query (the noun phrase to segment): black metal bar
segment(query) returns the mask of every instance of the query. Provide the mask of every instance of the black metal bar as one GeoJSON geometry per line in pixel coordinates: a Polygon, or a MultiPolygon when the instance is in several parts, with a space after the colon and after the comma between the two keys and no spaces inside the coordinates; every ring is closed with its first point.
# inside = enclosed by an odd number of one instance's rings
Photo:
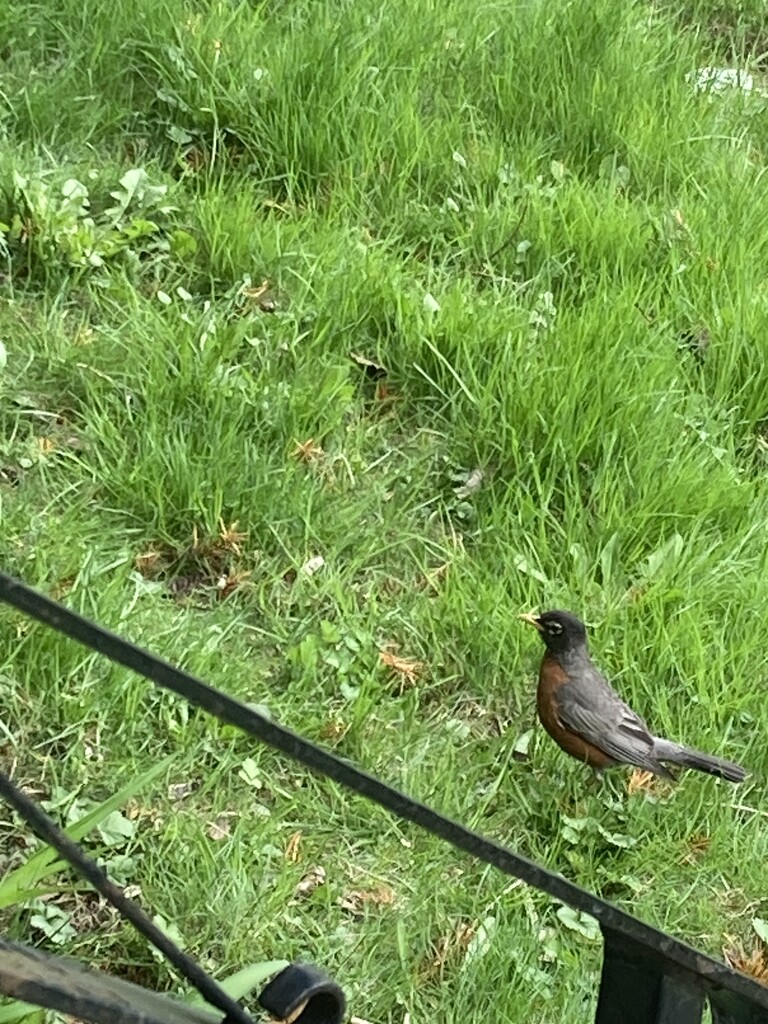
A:
{"type": "Polygon", "coordinates": [[[732,992],[724,991],[714,991],[709,994],[709,1002],[713,1024],[766,1024],[768,1017],[764,1010],[743,997],[732,992]]]}
{"type": "MultiPolygon", "coordinates": [[[[0,937],[0,994],[70,1015],[89,1024],[225,1024],[218,1015],[206,1009],[189,1006],[183,1002],[89,968],[69,958],[50,954],[0,937]]],[[[291,1020],[293,1024],[341,1024],[345,1010],[345,998],[340,986],[312,964],[294,963],[284,968],[267,984],[258,997],[261,1004],[277,1020],[291,1020]]]]}
{"type": "Polygon", "coordinates": [[[603,928],[604,954],[599,996],[595,1024],[700,1024],[705,1002],[705,994],[700,975],[680,968],[641,944],[628,939],[624,934],[603,928]]]}
{"type": "Polygon", "coordinates": [[[87,968],[74,960],[41,952],[18,943],[0,939],[0,992],[11,997],[76,1017],[91,1024],[220,1024],[221,1016],[209,1011],[188,1006],[167,996],[152,992],[133,984],[87,968]]]}
{"type": "Polygon", "coordinates": [[[227,1019],[238,1024],[253,1024],[253,1018],[219,986],[189,955],[185,953],[160,929],[152,921],[136,903],[125,896],[122,890],[112,882],[95,861],[81,850],[78,844],[69,838],[43,810],[17,787],[4,772],[0,771],[0,794],[24,819],[41,839],[49,844],[128,920],[162,953],[197,990],[207,1002],[227,1015],[227,1019]]]}
{"type": "MultiPolygon", "coordinates": [[[[602,927],[648,953],[664,959],[672,975],[694,978],[707,990],[728,992],[761,1011],[763,1021],[768,1019],[768,988],[601,899],[552,872],[453,821],[274,722],[268,720],[249,707],[71,611],[6,574],[0,572],[0,599],[163,687],[309,767],[373,801],[399,817],[409,821],[479,859],[596,918],[602,927]]],[[[613,986],[612,975],[609,971],[606,992],[613,986]]]]}

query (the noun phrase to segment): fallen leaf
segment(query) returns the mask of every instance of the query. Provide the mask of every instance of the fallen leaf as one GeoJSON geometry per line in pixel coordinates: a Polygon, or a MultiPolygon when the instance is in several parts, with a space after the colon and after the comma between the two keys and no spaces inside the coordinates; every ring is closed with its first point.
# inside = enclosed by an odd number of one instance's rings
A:
{"type": "Polygon", "coordinates": [[[299,442],[294,439],[294,448],[291,453],[291,457],[309,463],[315,462],[324,456],[325,453],[321,446],[315,443],[314,437],[310,437],[305,442],[299,442]]]}
{"type": "Polygon", "coordinates": [[[269,289],[270,285],[270,281],[268,279],[264,279],[258,286],[249,286],[243,285],[241,289],[241,294],[250,301],[257,301],[263,297],[269,289]]]}
{"type": "Polygon", "coordinates": [[[468,921],[460,921],[455,926],[452,931],[439,937],[433,944],[429,955],[421,964],[419,973],[424,981],[432,981],[439,980],[443,978],[447,969],[451,967],[458,968],[464,959],[467,950],[476,932],[476,926],[468,921]]]}
{"type": "Polygon", "coordinates": [[[325,561],[322,555],[316,555],[307,560],[301,567],[300,572],[306,576],[312,576],[326,565],[325,561]]]}
{"type": "Polygon", "coordinates": [[[467,498],[480,489],[484,479],[484,471],[478,467],[471,472],[463,484],[454,488],[454,493],[456,497],[462,500],[467,498]]]}
{"type": "Polygon", "coordinates": [[[313,867],[305,874],[297,885],[294,891],[294,897],[306,897],[312,893],[326,882],[326,871],[322,866],[318,865],[313,867]]]}
{"type": "Polygon", "coordinates": [[[136,556],[134,560],[134,565],[138,572],[143,576],[148,576],[161,558],[161,552],[155,549],[151,548],[145,552],[136,556]]]}
{"type": "Polygon", "coordinates": [[[731,948],[723,949],[723,954],[726,961],[731,967],[753,978],[762,985],[768,986],[768,953],[765,948],[757,946],[747,955],[741,946],[737,945],[731,948]]]}
{"type": "Polygon", "coordinates": [[[350,890],[344,893],[337,901],[341,908],[357,916],[362,916],[366,906],[390,906],[394,904],[394,892],[387,885],[381,884],[371,890],[350,890]]]}
{"type": "Polygon", "coordinates": [[[163,818],[159,809],[155,807],[151,807],[141,804],[137,800],[133,799],[128,801],[124,809],[125,816],[132,821],[137,820],[146,820],[152,825],[154,830],[157,831],[163,826],[163,818]]]}
{"type": "Polygon", "coordinates": [[[216,841],[220,841],[226,838],[231,834],[230,821],[234,812],[226,812],[218,816],[215,821],[207,823],[206,833],[211,840],[216,841]]]}
{"type": "Polygon", "coordinates": [[[530,743],[533,736],[533,730],[528,730],[518,736],[513,745],[512,751],[514,759],[518,761],[524,762],[529,760],[529,753],[530,743]]]}
{"type": "Polygon", "coordinates": [[[367,378],[375,381],[387,376],[388,372],[386,368],[381,364],[362,355],[351,352],[350,357],[355,363],[363,369],[367,378]]]}
{"type": "Polygon", "coordinates": [[[229,596],[252,576],[250,571],[235,571],[219,577],[216,583],[216,587],[220,598],[224,599],[229,596]]]}
{"type": "Polygon", "coordinates": [[[230,549],[239,556],[242,553],[240,544],[248,539],[248,532],[238,531],[239,522],[235,521],[227,526],[222,518],[219,519],[219,537],[224,547],[230,549]]]}
{"type": "Polygon", "coordinates": [[[177,783],[168,785],[168,794],[170,800],[177,801],[182,800],[193,792],[197,786],[197,782],[192,781],[177,783]]]}
{"type": "Polygon", "coordinates": [[[690,838],[688,842],[688,850],[682,858],[684,863],[693,863],[708,850],[711,844],[711,838],[706,835],[699,835],[690,838]]]}
{"type": "Polygon", "coordinates": [[[403,658],[386,648],[379,651],[380,662],[398,676],[401,694],[406,686],[414,686],[425,668],[424,663],[414,660],[403,658]]]}
{"type": "Polygon", "coordinates": [[[302,832],[297,830],[289,839],[285,849],[285,858],[290,862],[294,863],[298,860],[300,843],[302,836],[302,832]]]}
{"type": "Polygon", "coordinates": [[[334,741],[343,737],[349,728],[347,724],[337,719],[333,719],[326,722],[322,727],[320,731],[320,738],[334,741]]]}
{"type": "Polygon", "coordinates": [[[655,777],[653,773],[639,769],[634,769],[628,779],[626,788],[628,795],[632,795],[637,792],[647,791],[651,792],[654,788],[655,777]]]}

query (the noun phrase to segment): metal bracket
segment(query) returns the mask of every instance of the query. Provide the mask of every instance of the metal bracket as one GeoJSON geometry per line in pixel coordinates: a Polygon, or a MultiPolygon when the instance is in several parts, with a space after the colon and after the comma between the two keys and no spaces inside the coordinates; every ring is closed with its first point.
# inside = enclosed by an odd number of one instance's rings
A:
{"type": "MultiPolygon", "coordinates": [[[[71,1015],[88,1024],[222,1024],[221,1012],[189,1006],[177,999],[147,990],[137,985],[86,967],[75,960],[46,953],[0,937],[0,993],[22,1001],[71,1015]]],[[[341,1024],[345,1009],[345,998],[341,987],[312,964],[291,964],[273,978],[258,997],[259,1003],[276,1018],[294,1024],[341,1024]]]]}
{"type": "Polygon", "coordinates": [[[346,1008],[344,994],[341,987],[312,964],[296,963],[290,965],[273,978],[259,996],[259,1004],[274,1017],[289,1024],[341,1024],[346,1008]]]}

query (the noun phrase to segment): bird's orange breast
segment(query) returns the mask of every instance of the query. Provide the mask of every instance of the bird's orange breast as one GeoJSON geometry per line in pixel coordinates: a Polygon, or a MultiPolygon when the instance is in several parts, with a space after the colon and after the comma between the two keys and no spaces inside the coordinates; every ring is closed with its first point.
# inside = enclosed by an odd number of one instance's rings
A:
{"type": "Polygon", "coordinates": [[[602,769],[616,763],[614,759],[592,744],[564,726],[560,720],[558,694],[562,687],[569,685],[568,675],[554,656],[546,654],[541,664],[537,692],[537,712],[540,720],[546,731],[566,753],[596,769],[602,769]]]}

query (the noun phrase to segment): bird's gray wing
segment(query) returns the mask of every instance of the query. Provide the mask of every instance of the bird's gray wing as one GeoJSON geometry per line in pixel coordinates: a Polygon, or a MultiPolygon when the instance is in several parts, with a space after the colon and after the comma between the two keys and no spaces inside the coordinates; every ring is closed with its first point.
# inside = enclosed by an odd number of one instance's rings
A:
{"type": "Polygon", "coordinates": [[[599,672],[590,666],[589,670],[583,671],[577,681],[572,681],[557,690],[558,716],[563,725],[616,760],[657,772],[660,766],[654,755],[654,740],[645,723],[612,689],[599,672]]]}

